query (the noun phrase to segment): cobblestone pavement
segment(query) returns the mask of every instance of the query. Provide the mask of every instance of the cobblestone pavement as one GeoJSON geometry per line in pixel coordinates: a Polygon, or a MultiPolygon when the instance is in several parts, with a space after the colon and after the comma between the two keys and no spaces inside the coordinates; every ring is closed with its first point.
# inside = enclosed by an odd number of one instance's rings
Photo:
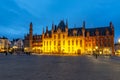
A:
{"type": "Polygon", "coordinates": [[[103,58],[94,59],[96,58],[91,56],[85,56],[71,57],[67,57],[49,56],[36,56],[30,55],[32,56],[25,55],[19,56],[21,55],[10,55],[6,56],[4,55],[0,55],[0,80],[120,80],[120,63],[114,62],[116,61],[112,62],[110,58],[102,60],[103,58]]]}

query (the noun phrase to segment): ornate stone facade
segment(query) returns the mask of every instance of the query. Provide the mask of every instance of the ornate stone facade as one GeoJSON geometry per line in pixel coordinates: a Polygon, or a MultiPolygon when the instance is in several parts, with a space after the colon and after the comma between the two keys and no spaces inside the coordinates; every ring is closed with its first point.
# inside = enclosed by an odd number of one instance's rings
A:
{"type": "MultiPolygon", "coordinates": [[[[86,28],[85,23],[84,21],[83,24],[81,27],[73,28],[69,28],[68,23],[66,20],[66,24],[63,20],[57,25],[52,24],[52,29],[50,30],[49,31],[47,26],[45,32],[43,28],[43,32],[42,35],[33,35],[32,40],[32,49],[30,50],[34,51],[35,47],[37,50],[38,48],[40,52],[47,54],[79,54],[91,54],[95,53],[102,54],[114,54],[114,27],[111,21],[109,25],[109,26],[102,27],[90,28],[86,28]],[[35,43],[40,45],[34,45],[35,43]],[[39,38],[34,38],[35,36],[39,38]]],[[[31,44],[31,40],[30,43],[29,41],[31,37],[29,38],[29,34],[26,36],[25,37],[25,41],[28,39],[29,44],[31,44]]],[[[31,32],[30,30],[30,36],[32,36],[31,32]]],[[[31,46],[29,45],[29,49],[31,46]]],[[[31,30],[31,26],[30,29],[31,30]]]]}

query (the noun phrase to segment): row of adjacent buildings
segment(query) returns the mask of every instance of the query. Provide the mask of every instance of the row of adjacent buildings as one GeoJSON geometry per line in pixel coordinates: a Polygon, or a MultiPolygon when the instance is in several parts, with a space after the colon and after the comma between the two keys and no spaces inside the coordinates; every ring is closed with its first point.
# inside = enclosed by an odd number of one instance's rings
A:
{"type": "Polygon", "coordinates": [[[82,23],[84,24],[80,27],[69,28],[67,20],[65,23],[63,20],[57,25],[52,24],[52,29],[50,30],[49,31],[47,26],[45,31],[43,27],[43,30],[41,35],[34,35],[33,32],[33,25],[34,24],[30,23],[29,35],[28,33],[24,38],[24,51],[27,52],[41,53],[48,54],[81,54],[91,54],[95,53],[102,54],[113,54],[115,53],[114,48],[114,27],[111,21],[108,26],[103,27],[89,28],[88,29],[85,25],[85,22],[82,23]]]}
{"type": "Polygon", "coordinates": [[[14,53],[17,52],[15,53],[19,52],[23,52],[24,51],[24,47],[23,40],[21,39],[13,39],[11,42],[8,38],[4,37],[0,37],[0,53],[5,53],[10,52],[14,53]]]}
{"type": "Polygon", "coordinates": [[[8,51],[9,45],[9,40],[5,37],[0,37],[0,52],[3,52],[8,51]]]}

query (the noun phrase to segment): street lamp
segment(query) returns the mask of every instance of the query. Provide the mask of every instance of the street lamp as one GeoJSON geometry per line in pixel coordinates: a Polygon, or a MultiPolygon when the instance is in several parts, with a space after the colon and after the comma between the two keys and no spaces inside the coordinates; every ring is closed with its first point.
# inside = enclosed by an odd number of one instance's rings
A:
{"type": "Polygon", "coordinates": [[[119,37],[118,42],[120,45],[120,39],[119,37]]]}
{"type": "Polygon", "coordinates": [[[95,47],[97,51],[98,47],[98,46],[95,47]]]}
{"type": "Polygon", "coordinates": [[[97,60],[98,52],[98,46],[96,46],[95,49],[96,49],[96,53],[95,54],[97,60]]]}
{"type": "Polygon", "coordinates": [[[96,51],[96,54],[98,54],[98,46],[95,47],[96,51]]]}

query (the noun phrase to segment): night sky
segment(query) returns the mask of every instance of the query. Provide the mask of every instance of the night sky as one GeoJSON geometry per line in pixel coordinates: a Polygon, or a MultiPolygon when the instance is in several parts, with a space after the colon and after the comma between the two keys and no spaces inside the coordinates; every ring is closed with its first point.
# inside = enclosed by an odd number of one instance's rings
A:
{"type": "Polygon", "coordinates": [[[42,30],[43,26],[45,30],[46,26],[49,26],[49,29],[51,29],[52,22],[54,22],[54,24],[58,24],[60,21],[61,20],[66,20],[67,19],[69,23],[69,27],[75,27],[74,25],[76,25],[76,27],[80,27],[82,26],[82,23],[85,19],[86,23],[86,27],[88,28],[93,27],[101,27],[108,26],[110,21],[112,21],[114,25],[115,29],[115,42],[120,36],[120,0],[0,0],[0,36],[5,36],[9,38],[9,39],[18,38],[24,38],[24,35],[28,33],[29,27],[29,23],[32,22],[33,22],[34,30],[34,34],[41,34],[42,32],[42,30]]]}

